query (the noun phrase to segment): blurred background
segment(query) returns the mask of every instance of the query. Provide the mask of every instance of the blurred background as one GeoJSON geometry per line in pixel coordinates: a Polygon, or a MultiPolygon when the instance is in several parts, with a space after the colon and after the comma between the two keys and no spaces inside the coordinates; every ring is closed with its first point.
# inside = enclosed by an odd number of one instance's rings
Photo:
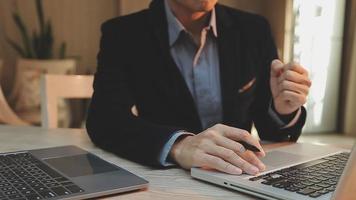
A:
{"type": "MultiPolygon", "coordinates": [[[[40,1],[31,0],[0,0],[0,123],[7,124],[43,125],[43,111],[41,114],[41,103],[43,104],[41,76],[45,74],[61,74],[92,75],[96,69],[96,55],[98,51],[100,36],[100,25],[108,19],[138,11],[148,7],[150,0],[47,0],[40,1]]],[[[307,122],[304,130],[305,134],[320,133],[335,133],[356,136],[356,4],[356,0],[221,0],[218,2],[232,7],[265,16],[270,23],[280,57],[284,62],[297,61],[309,69],[313,84],[306,108],[308,112],[307,122]]],[[[62,100],[57,102],[59,127],[82,127],[88,100],[72,100],[66,101],[62,100]]]]}

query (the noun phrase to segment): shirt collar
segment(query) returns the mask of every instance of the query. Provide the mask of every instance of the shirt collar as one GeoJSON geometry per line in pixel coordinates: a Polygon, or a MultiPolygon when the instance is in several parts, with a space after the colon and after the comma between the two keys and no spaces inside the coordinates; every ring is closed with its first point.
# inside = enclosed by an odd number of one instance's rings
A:
{"type": "MultiPolygon", "coordinates": [[[[175,43],[179,36],[182,31],[186,31],[185,27],[181,24],[181,23],[174,15],[171,9],[168,4],[167,0],[164,1],[166,14],[168,24],[169,42],[170,46],[171,46],[175,43]]],[[[212,9],[211,14],[209,25],[207,27],[212,30],[213,33],[216,38],[218,36],[217,32],[216,19],[216,15],[215,8],[212,9]]]]}

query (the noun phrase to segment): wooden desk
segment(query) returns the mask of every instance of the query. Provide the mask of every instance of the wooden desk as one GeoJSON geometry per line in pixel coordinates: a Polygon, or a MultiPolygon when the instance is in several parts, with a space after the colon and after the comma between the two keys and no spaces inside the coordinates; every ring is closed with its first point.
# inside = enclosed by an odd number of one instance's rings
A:
{"type": "MultiPolygon", "coordinates": [[[[256,198],[230,190],[205,183],[191,178],[189,172],[184,170],[175,168],[162,170],[152,169],[129,161],[118,157],[93,146],[84,130],[76,129],[60,129],[46,130],[41,128],[31,127],[22,127],[0,126],[0,152],[16,151],[21,150],[41,148],[51,147],[65,145],[76,145],[93,153],[103,158],[147,179],[150,183],[149,189],[145,190],[123,194],[117,196],[107,197],[101,199],[125,199],[144,200],[148,199],[161,200],[173,200],[188,199],[201,200],[199,199],[210,200],[214,199],[223,200],[228,199],[251,200],[256,198]]],[[[307,142],[311,141],[320,143],[333,144],[337,139],[337,144],[341,144],[347,148],[351,148],[353,141],[349,138],[345,138],[329,135],[323,136],[303,136],[300,141],[307,142]]],[[[279,145],[271,145],[274,147],[279,145]]]]}

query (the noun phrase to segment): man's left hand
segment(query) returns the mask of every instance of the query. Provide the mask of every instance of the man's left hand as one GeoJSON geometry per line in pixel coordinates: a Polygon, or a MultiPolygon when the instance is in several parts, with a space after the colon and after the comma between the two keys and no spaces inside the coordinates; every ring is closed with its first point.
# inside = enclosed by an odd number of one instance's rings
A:
{"type": "Polygon", "coordinates": [[[295,63],[284,64],[279,60],[273,60],[271,64],[271,76],[270,83],[273,99],[275,109],[279,114],[283,115],[287,115],[292,113],[298,110],[301,106],[305,104],[309,91],[311,84],[311,80],[309,79],[307,70],[299,64],[295,63]]]}

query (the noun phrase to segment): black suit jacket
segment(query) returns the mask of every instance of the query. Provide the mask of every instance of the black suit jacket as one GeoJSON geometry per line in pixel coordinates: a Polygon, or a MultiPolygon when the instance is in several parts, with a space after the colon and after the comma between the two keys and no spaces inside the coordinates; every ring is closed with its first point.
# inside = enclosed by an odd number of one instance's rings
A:
{"type": "MultiPolygon", "coordinates": [[[[98,60],[98,67],[95,75],[94,90],[87,121],[87,130],[90,137],[97,146],[123,157],[149,165],[159,165],[158,159],[160,151],[175,131],[184,130],[197,134],[202,131],[201,123],[193,99],[181,74],[170,54],[168,40],[168,30],[163,0],[154,0],[151,4],[149,9],[133,14],[109,20],[102,25],[102,35],[98,60]],[[132,105],[137,105],[139,117],[135,117],[131,112],[132,105]]],[[[216,11],[218,34],[218,47],[220,64],[223,110],[223,124],[251,131],[252,123],[254,123],[262,139],[275,141],[286,140],[295,141],[299,136],[305,121],[306,112],[303,107],[301,117],[295,126],[281,130],[267,112],[271,101],[270,79],[270,62],[277,57],[276,48],[273,40],[268,22],[262,17],[236,10],[220,5],[216,5],[216,11]],[[239,89],[254,79],[256,80],[252,86],[240,94],[239,89]]]]}

